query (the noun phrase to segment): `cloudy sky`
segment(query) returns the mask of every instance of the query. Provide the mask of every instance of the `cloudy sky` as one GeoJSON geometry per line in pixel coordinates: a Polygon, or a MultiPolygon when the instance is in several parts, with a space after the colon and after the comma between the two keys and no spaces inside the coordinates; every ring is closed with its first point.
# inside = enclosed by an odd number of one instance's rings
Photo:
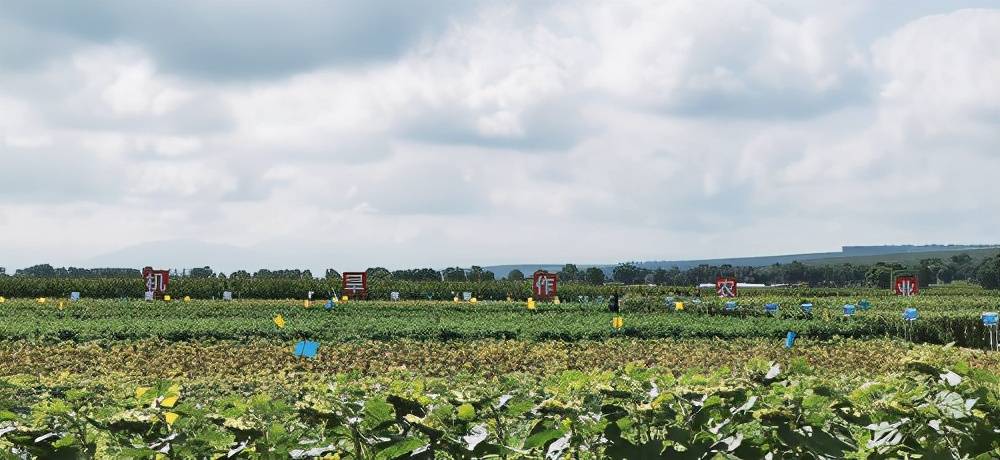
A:
{"type": "Polygon", "coordinates": [[[9,0],[0,5],[0,266],[142,264],[182,266],[339,268],[550,263],[724,257],[835,250],[844,244],[998,242],[1000,167],[1000,9],[995,2],[935,1],[744,1],[730,0],[576,2],[369,1],[227,1],[179,0],[170,2],[9,0]]]}

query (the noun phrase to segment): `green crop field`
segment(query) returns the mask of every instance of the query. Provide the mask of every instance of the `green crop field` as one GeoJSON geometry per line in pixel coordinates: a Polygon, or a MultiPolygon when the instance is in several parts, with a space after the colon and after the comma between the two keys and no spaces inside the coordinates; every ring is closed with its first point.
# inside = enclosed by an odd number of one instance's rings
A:
{"type": "Polygon", "coordinates": [[[823,289],[745,290],[732,312],[721,299],[669,298],[677,288],[622,287],[621,329],[615,329],[605,304],[578,297],[606,295],[614,289],[568,285],[561,304],[540,303],[530,312],[523,300],[521,283],[481,287],[477,303],[429,300],[421,293],[434,289],[438,299],[477,286],[410,283],[404,301],[352,301],[325,308],[322,300],[305,307],[303,300],[208,300],[190,286],[191,301],[154,301],[87,297],[75,303],[59,299],[9,298],[0,304],[0,457],[5,458],[321,458],[362,459],[429,458],[821,458],[1000,458],[1000,354],[991,351],[980,313],[998,310],[1000,294],[971,286],[926,289],[918,297],[900,298],[878,290],[823,289]],[[292,350],[301,339],[320,343],[316,358],[295,357],[292,350]],[[846,317],[843,308],[864,298],[872,305],[846,317]],[[904,308],[917,308],[919,319],[909,324],[901,318],[904,308]],[[784,340],[790,330],[799,336],[789,349],[784,340]],[[777,314],[764,313],[766,303],[779,303],[777,314]],[[808,314],[798,306],[807,300],[815,305],[808,314]]]}

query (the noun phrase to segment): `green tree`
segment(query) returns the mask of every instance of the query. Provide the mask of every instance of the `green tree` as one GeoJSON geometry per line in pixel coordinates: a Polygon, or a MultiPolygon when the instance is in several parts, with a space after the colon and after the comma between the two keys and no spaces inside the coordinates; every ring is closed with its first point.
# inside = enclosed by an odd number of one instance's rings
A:
{"type": "Polygon", "coordinates": [[[623,263],[616,266],[613,270],[612,276],[614,281],[620,282],[626,284],[636,284],[643,281],[647,270],[642,269],[633,263],[623,263]]]}
{"type": "Polygon", "coordinates": [[[465,270],[459,267],[450,267],[443,270],[443,277],[445,281],[468,281],[465,270]]]}
{"type": "Polygon", "coordinates": [[[325,272],[325,277],[327,280],[342,279],[342,277],[340,273],[336,270],[331,268],[327,268],[325,272]]]}
{"type": "Polygon", "coordinates": [[[578,268],[575,264],[565,264],[562,268],[562,270],[557,273],[560,281],[576,281],[580,279],[580,272],[578,268]]]}
{"type": "Polygon", "coordinates": [[[470,269],[467,278],[471,281],[491,281],[495,280],[495,275],[493,272],[486,270],[479,266],[474,265],[470,269]]]}
{"type": "Polygon", "coordinates": [[[594,285],[602,285],[606,282],[606,277],[603,270],[597,267],[588,267],[585,272],[585,279],[587,283],[594,285]]]}
{"type": "Polygon", "coordinates": [[[878,262],[868,270],[865,276],[865,281],[867,285],[874,287],[885,289],[889,289],[892,285],[893,280],[892,277],[894,272],[902,271],[906,268],[902,265],[897,263],[892,263],[878,262]]]}
{"type": "Polygon", "coordinates": [[[976,279],[983,288],[988,289],[1000,289],[1000,254],[993,257],[985,259],[976,269],[976,279]]]}
{"type": "Polygon", "coordinates": [[[191,268],[189,276],[192,278],[214,278],[214,271],[208,266],[198,268],[191,268]]]}
{"type": "Polygon", "coordinates": [[[366,270],[368,281],[387,281],[392,279],[392,273],[388,269],[381,267],[373,267],[366,270]]]}
{"type": "Polygon", "coordinates": [[[524,280],[525,276],[523,272],[518,269],[512,269],[508,274],[507,279],[509,280],[516,281],[520,281],[524,280]]]}

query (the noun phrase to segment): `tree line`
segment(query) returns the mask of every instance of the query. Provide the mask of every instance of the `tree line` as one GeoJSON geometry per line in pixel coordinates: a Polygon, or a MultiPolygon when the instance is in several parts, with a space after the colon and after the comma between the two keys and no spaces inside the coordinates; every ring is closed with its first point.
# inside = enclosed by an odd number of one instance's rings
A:
{"type": "MultiPolygon", "coordinates": [[[[723,265],[701,265],[683,270],[676,267],[650,269],[631,262],[618,264],[607,272],[599,267],[578,268],[576,264],[566,264],[558,272],[560,282],[600,285],[611,282],[629,285],[644,284],[683,286],[714,282],[718,276],[736,277],[740,282],[772,285],[779,284],[800,284],[819,287],[867,287],[890,288],[894,275],[909,274],[917,275],[922,285],[963,281],[977,283],[988,289],[1000,289],[1000,253],[978,262],[966,253],[946,258],[928,258],[909,265],[892,262],[878,262],[872,265],[856,264],[807,264],[796,262],[759,267],[723,265]]],[[[391,271],[383,267],[369,267],[366,271],[369,281],[462,282],[486,282],[499,280],[495,273],[480,266],[473,266],[469,268],[451,267],[440,270],[429,268],[406,269],[391,271]]],[[[142,276],[139,269],[54,267],[48,264],[41,264],[15,271],[14,277],[66,278],[133,278],[142,276]]],[[[288,269],[277,270],[261,269],[251,273],[242,269],[226,275],[207,266],[173,271],[171,276],[183,278],[254,279],[316,279],[310,270],[288,269]]],[[[532,276],[516,269],[507,274],[506,280],[519,281],[532,276]]],[[[340,279],[341,273],[334,269],[326,269],[324,279],[340,279]]],[[[0,270],[0,276],[7,276],[4,270],[0,270]]]]}

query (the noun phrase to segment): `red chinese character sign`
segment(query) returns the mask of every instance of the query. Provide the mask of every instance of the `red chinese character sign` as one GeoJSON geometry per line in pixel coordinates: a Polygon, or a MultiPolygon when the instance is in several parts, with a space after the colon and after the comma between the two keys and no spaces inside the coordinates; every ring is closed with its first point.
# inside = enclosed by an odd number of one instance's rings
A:
{"type": "Polygon", "coordinates": [[[737,280],[734,278],[718,277],[716,283],[716,291],[719,297],[726,298],[732,298],[737,297],[737,280]]]}
{"type": "Polygon", "coordinates": [[[343,282],[343,288],[344,294],[351,298],[359,298],[364,299],[367,295],[367,272],[344,272],[342,276],[343,282]]]}
{"type": "Polygon", "coordinates": [[[546,299],[554,297],[558,295],[557,291],[558,287],[558,276],[553,273],[549,273],[541,271],[536,271],[533,276],[532,289],[533,293],[533,297],[540,299],[546,299]]]}
{"type": "Polygon", "coordinates": [[[900,276],[896,278],[894,288],[896,295],[907,296],[915,295],[919,293],[919,286],[918,277],[910,275],[908,276],[900,276]]]}
{"type": "Polygon", "coordinates": [[[148,266],[143,268],[142,275],[145,281],[146,287],[147,298],[155,298],[159,299],[163,297],[167,290],[169,283],[169,270],[155,270],[151,267],[148,266]]]}

